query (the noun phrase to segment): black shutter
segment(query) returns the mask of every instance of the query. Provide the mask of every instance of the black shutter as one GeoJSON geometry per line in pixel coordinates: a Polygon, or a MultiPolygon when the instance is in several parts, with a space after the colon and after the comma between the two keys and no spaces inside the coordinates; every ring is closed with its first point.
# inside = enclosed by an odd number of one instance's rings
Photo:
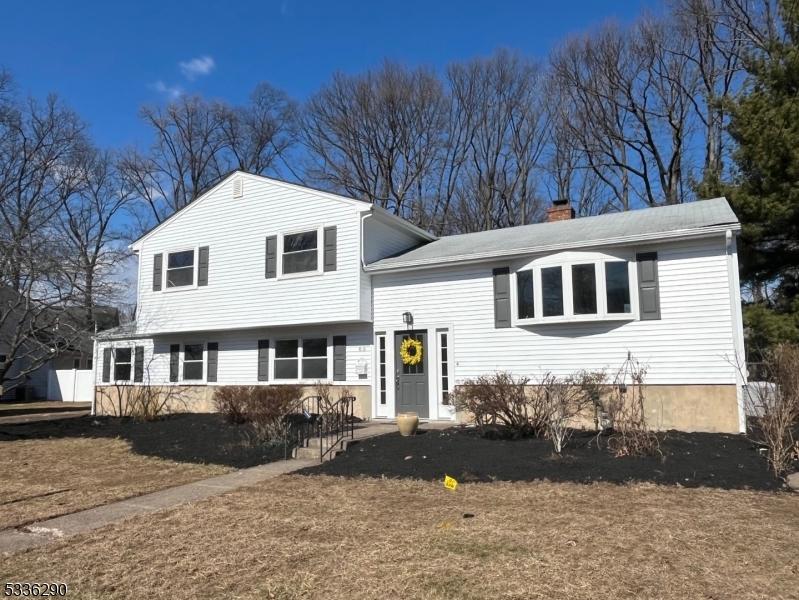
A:
{"type": "Polygon", "coordinates": [[[333,271],[337,270],[337,230],[335,226],[324,228],[324,272],[333,271]]]}
{"type": "Polygon", "coordinates": [[[507,328],[511,326],[510,305],[510,276],[508,267],[494,268],[493,270],[494,312],[495,312],[495,328],[507,328]]]}
{"type": "Polygon", "coordinates": [[[144,346],[135,346],[134,351],[134,382],[142,382],[143,378],[144,346]]]}
{"type": "Polygon", "coordinates": [[[163,254],[154,254],[153,269],[153,278],[152,287],[153,291],[160,291],[162,288],[162,280],[163,258],[163,254]]]}
{"type": "Polygon", "coordinates": [[[333,336],[333,379],[337,381],[346,381],[346,336],[333,336]]]}
{"type": "Polygon", "coordinates": [[[268,367],[269,345],[269,340],[258,340],[258,370],[257,375],[258,381],[268,381],[268,367]]]}
{"type": "Polygon", "coordinates": [[[265,278],[276,278],[277,247],[277,235],[266,237],[265,251],[265,278]]]}
{"type": "Polygon", "coordinates": [[[653,252],[636,254],[638,281],[640,316],[640,320],[656,320],[661,318],[660,312],[658,274],[657,253],[653,252]]]}
{"type": "Polygon", "coordinates": [[[218,343],[214,342],[209,342],[207,345],[207,376],[206,378],[207,382],[217,382],[218,358],[218,343]]]}
{"type": "Polygon", "coordinates": [[[102,379],[102,382],[110,382],[110,376],[112,353],[112,348],[105,348],[103,351],[102,379]]]}
{"type": "Polygon", "coordinates": [[[170,347],[170,371],[169,378],[170,382],[177,382],[179,378],[179,364],[180,344],[171,344],[170,347]]]}
{"type": "Polygon", "coordinates": [[[204,246],[199,248],[198,269],[198,286],[207,286],[208,284],[209,252],[209,246],[204,246]]]}

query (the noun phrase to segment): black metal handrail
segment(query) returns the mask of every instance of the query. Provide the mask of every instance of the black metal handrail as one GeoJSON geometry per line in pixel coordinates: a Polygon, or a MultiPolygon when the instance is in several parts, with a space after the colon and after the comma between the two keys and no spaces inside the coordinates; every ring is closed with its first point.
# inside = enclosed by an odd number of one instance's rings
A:
{"type": "Polygon", "coordinates": [[[284,417],[287,429],[285,438],[284,457],[288,459],[289,449],[307,447],[311,439],[317,439],[319,447],[319,457],[321,463],[346,438],[354,439],[354,410],[355,398],[351,396],[341,398],[332,402],[320,396],[308,396],[298,401],[284,417]]]}

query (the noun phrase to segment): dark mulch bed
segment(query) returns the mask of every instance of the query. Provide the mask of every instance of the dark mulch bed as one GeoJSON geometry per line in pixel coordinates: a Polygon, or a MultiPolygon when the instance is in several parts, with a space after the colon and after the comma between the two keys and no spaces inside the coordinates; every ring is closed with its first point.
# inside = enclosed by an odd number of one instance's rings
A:
{"type": "Polygon", "coordinates": [[[318,474],[439,480],[448,475],[465,482],[550,480],[558,482],[601,483],[649,482],[694,487],[704,486],[731,489],[778,490],[784,484],[772,476],[766,463],[753,444],[743,436],[722,434],[666,432],[661,442],[663,456],[616,458],[604,448],[597,449],[594,433],[576,432],[561,457],[554,455],[551,444],[545,439],[529,438],[513,440],[484,438],[473,428],[454,427],[446,430],[422,430],[414,437],[404,438],[395,433],[365,440],[338,457],[319,466],[302,470],[302,474],[318,474]]]}
{"type": "Polygon", "coordinates": [[[247,438],[247,425],[230,425],[219,414],[175,414],[147,423],[136,422],[129,418],[103,417],[88,417],[20,424],[10,424],[0,425],[0,441],[75,437],[92,438],[119,438],[129,441],[134,452],[141,454],[182,462],[223,465],[235,468],[244,468],[284,459],[284,448],[250,443],[247,438]]]}

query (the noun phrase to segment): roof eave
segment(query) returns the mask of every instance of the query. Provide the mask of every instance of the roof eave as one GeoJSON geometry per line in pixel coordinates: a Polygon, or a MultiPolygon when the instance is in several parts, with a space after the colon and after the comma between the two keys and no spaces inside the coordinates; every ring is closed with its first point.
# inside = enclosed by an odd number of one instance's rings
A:
{"type": "Polygon", "coordinates": [[[581,242],[573,242],[543,246],[534,246],[504,251],[494,251],[441,258],[402,262],[395,262],[381,266],[380,261],[363,267],[366,272],[375,273],[406,271],[433,268],[455,264],[465,264],[486,262],[498,259],[512,259],[528,255],[591,247],[605,247],[627,245],[634,243],[666,241],[676,241],[722,234],[728,231],[738,231],[742,228],[739,222],[705,227],[648,234],[641,234],[581,242]]]}

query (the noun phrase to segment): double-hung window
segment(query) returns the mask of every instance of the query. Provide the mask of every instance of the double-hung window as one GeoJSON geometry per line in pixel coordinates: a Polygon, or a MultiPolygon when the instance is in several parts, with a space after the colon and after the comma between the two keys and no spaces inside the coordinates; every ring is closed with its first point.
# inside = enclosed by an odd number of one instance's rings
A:
{"type": "Polygon", "coordinates": [[[166,288],[174,288],[194,285],[194,276],[195,254],[194,250],[185,250],[187,251],[172,252],[167,255],[166,284],[166,288]]]}
{"type": "Polygon", "coordinates": [[[309,272],[314,272],[318,270],[318,230],[310,230],[302,232],[283,235],[282,264],[282,274],[291,274],[309,272]]]}
{"type": "Polygon", "coordinates": [[[132,353],[132,348],[128,347],[129,348],[119,348],[115,349],[114,362],[114,381],[130,381],[131,377],[132,353]]]}
{"type": "Polygon", "coordinates": [[[575,264],[571,266],[572,286],[573,314],[578,315],[597,314],[597,296],[596,273],[596,267],[594,263],[588,263],[586,264],[575,264]]]}
{"type": "Polygon", "coordinates": [[[328,347],[327,338],[321,337],[319,338],[289,339],[278,340],[275,342],[274,375],[276,380],[295,380],[302,379],[309,380],[328,379],[328,347]]]}
{"type": "Polygon", "coordinates": [[[202,380],[204,368],[203,365],[203,344],[184,344],[183,377],[184,380],[202,380]]]}

